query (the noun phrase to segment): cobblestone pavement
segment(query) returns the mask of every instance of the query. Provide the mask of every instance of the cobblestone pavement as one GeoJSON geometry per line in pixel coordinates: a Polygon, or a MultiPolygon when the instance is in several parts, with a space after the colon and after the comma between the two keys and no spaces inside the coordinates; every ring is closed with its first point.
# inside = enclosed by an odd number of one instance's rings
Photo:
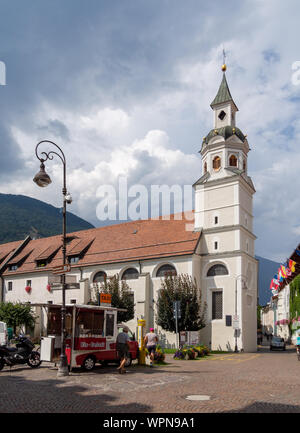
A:
{"type": "Polygon", "coordinates": [[[225,354],[212,355],[208,358],[191,361],[174,361],[171,354],[165,357],[168,364],[152,368],[134,365],[127,369],[127,374],[123,375],[118,374],[116,366],[112,365],[107,367],[97,366],[93,372],[73,371],[68,378],[56,378],[57,370],[50,364],[45,363],[35,370],[25,366],[5,367],[0,373],[0,413],[20,412],[25,413],[61,413],[122,413],[195,412],[208,413],[241,412],[260,413],[287,412],[300,412],[300,363],[297,359],[295,349],[290,347],[284,352],[271,352],[265,347],[260,347],[257,353],[225,354]],[[202,401],[186,400],[187,395],[208,395],[210,400],[202,401]]]}

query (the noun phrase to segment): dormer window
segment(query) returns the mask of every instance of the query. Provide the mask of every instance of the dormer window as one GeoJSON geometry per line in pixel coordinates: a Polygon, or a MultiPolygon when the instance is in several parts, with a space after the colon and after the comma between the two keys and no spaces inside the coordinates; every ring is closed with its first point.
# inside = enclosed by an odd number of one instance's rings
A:
{"type": "Polygon", "coordinates": [[[38,255],[35,260],[37,268],[39,268],[46,267],[52,260],[56,255],[59,249],[60,249],[60,245],[56,244],[49,246],[38,255]]]}
{"type": "Polygon", "coordinates": [[[233,167],[237,167],[237,157],[235,155],[231,155],[229,159],[229,165],[233,167]]]}
{"type": "Polygon", "coordinates": [[[73,256],[69,257],[69,263],[71,264],[75,264],[79,262],[80,257],[78,256],[73,256]]]}
{"type": "Polygon", "coordinates": [[[213,160],[213,169],[216,171],[220,170],[221,164],[221,158],[218,156],[216,156],[213,160]]]}
{"type": "Polygon", "coordinates": [[[18,265],[16,264],[11,265],[9,267],[9,271],[14,271],[18,269],[18,265]]]}
{"type": "Polygon", "coordinates": [[[82,259],[90,247],[94,240],[94,239],[80,239],[78,240],[73,242],[68,246],[67,250],[67,254],[68,262],[71,264],[76,264],[78,263],[80,259],[82,259]]]}
{"type": "Polygon", "coordinates": [[[226,113],[222,110],[219,114],[218,116],[221,121],[223,121],[226,115],[226,113]]]}

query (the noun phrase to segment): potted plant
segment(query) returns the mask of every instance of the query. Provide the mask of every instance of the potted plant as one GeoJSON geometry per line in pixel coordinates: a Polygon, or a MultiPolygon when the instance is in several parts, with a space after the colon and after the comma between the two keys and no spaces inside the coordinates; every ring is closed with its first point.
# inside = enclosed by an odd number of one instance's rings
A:
{"type": "Polygon", "coordinates": [[[196,353],[192,348],[188,348],[190,349],[187,349],[187,355],[189,360],[192,360],[196,358],[196,353]]]}
{"type": "Polygon", "coordinates": [[[173,357],[174,359],[181,360],[185,359],[186,353],[186,351],[182,349],[178,349],[178,351],[177,349],[173,357]]]}

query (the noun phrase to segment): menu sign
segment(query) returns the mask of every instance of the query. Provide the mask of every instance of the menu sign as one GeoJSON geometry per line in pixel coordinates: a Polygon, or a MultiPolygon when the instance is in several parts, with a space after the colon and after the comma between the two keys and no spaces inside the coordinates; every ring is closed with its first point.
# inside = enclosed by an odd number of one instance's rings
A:
{"type": "Polygon", "coordinates": [[[107,306],[107,304],[111,305],[111,296],[110,294],[100,293],[100,305],[102,304],[106,304],[107,306]]]}

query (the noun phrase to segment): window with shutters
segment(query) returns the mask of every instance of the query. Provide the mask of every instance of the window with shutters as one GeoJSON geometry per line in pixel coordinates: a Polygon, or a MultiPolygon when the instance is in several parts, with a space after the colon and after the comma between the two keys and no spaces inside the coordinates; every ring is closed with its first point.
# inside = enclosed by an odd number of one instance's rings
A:
{"type": "Polygon", "coordinates": [[[213,291],[212,294],[212,320],[218,319],[222,319],[223,302],[222,295],[222,291],[213,291]]]}

